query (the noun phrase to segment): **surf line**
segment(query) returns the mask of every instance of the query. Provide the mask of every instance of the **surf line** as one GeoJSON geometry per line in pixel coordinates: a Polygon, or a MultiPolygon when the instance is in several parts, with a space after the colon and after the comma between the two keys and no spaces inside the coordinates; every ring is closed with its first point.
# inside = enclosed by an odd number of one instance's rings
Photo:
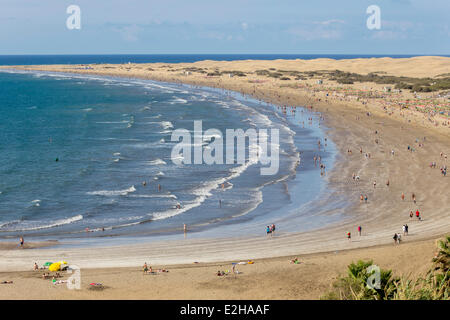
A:
{"type": "Polygon", "coordinates": [[[246,141],[249,141],[248,150],[249,156],[248,161],[251,164],[261,163],[260,175],[274,175],[278,173],[279,167],[279,130],[275,128],[270,128],[270,144],[268,141],[268,129],[259,129],[258,133],[256,129],[250,128],[245,131],[242,129],[226,129],[225,140],[225,162],[224,159],[224,136],[220,130],[215,128],[211,128],[203,132],[202,120],[194,120],[194,135],[193,139],[190,131],[183,128],[179,128],[173,131],[171,137],[171,142],[178,142],[172,149],[171,156],[172,162],[177,165],[188,164],[205,164],[209,165],[216,164],[246,164],[246,141]],[[270,146],[270,155],[269,152],[269,144],[270,146]]]}

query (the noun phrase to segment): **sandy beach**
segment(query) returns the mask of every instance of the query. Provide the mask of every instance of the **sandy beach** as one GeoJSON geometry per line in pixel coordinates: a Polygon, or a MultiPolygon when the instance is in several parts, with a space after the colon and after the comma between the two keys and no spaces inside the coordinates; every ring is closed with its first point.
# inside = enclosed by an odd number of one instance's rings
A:
{"type": "Polygon", "coordinates": [[[394,269],[397,274],[415,276],[426,270],[433,255],[435,240],[450,231],[449,198],[450,179],[448,175],[444,177],[438,169],[449,164],[447,156],[450,152],[450,126],[448,114],[432,111],[430,105],[448,106],[448,99],[433,92],[395,91],[394,85],[366,82],[340,84],[326,76],[315,73],[303,80],[295,80],[293,76],[275,78],[257,70],[288,70],[292,73],[341,70],[361,74],[375,72],[386,75],[420,78],[428,77],[435,78],[450,73],[450,57],[417,57],[404,59],[381,58],[345,60],[319,59],[314,60],[234,61],[208,61],[174,64],[138,64],[75,66],[61,65],[11,67],[18,69],[76,73],[148,79],[233,90],[257,99],[283,106],[306,106],[322,113],[328,136],[336,145],[339,152],[335,166],[326,176],[329,187],[321,199],[324,203],[344,194],[353,202],[344,221],[312,232],[280,234],[270,239],[264,237],[203,240],[187,238],[183,241],[170,241],[95,249],[83,248],[34,248],[18,249],[4,244],[0,245],[0,281],[13,280],[13,284],[0,286],[0,298],[19,299],[25,296],[32,299],[141,299],[317,299],[339,273],[344,273],[346,265],[360,258],[372,259],[382,267],[394,269]],[[63,286],[54,286],[40,278],[41,272],[31,272],[33,264],[63,259],[82,268],[83,289],[79,291],[68,290],[63,286]],[[230,262],[255,260],[255,264],[240,266],[242,274],[217,277],[214,272],[231,268],[230,262]],[[143,276],[140,267],[145,262],[157,268],[168,268],[171,272],[143,276]],[[409,236],[404,236],[402,245],[394,246],[392,237],[406,222],[409,226],[409,236]],[[102,283],[106,288],[100,291],[88,290],[90,281],[102,283]],[[291,265],[288,260],[297,255],[304,264],[291,265]],[[422,221],[408,215],[420,211],[422,221]],[[345,236],[349,230],[353,234],[350,242],[345,236]],[[368,201],[360,201],[361,194],[367,195],[368,201]],[[358,237],[357,228],[362,225],[362,235],[358,237]],[[430,168],[430,162],[436,162],[436,168],[430,168]]]}
{"type": "MultiPolygon", "coordinates": [[[[340,275],[345,275],[347,265],[353,261],[372,259],[379,267],[393,269],[396,276],[407,276],[413,278],[426,273],[436,248],[434,240],[425,240],[405,243],[397,246],[387,245],[369,248],[308,255],[303,255],[255,260],[254,264],[240,265],[237,268],[241,274],[231,274],[224,276],[216,276],[217,271],[231,271],[231,263],[224,262],[172,265],[152,265],[155,274],[143,274],[141,267],[117,268],[100,268],[82,269],[81,274],[81,290],[68,290],[65,284],[53,285],[49,279],[42,279],[42,271],[0,272],[0,281],[10,280],[13,284],[0,284],[0,299],[7,299],[143,299],[162,299],[166,300],[177,299],[197,300],[212,299],[259,299],[263,300],[276,299],[318,299],[331,287],[331,283],[340,275]],[[292,257],[298,257],[301,264],[290,264],[292,257]],[[93,287],[89,283],[101,283],[102,287],[93,287]],[[165,268],[170,272],[157,272],[157,270],[165,268]]],[[[67,279],[69,275],[64,275],[63,279],[67,279]]]]}

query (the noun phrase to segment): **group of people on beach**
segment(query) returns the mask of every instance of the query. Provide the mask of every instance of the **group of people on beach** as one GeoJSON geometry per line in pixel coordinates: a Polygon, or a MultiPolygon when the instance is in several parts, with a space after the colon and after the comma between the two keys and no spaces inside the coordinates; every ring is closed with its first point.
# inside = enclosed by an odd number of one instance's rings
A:
{"type": "MultiPolygon", "coordinates": [[[[411,209],[410,214],[410,218],[416,217],[418,221],[422,221],[422,217],[418,208],[415,213],[415,215],[411,209]]],[[[409,227],[407,223],[402,226],[403,236],[408,236],[409,227]]],[[[402,235],[399,233],[395,233],[393,238],[396,244],[400,243],[402,235]]],[[[366,194],[360,193],[360,203],[366,202],[367,204],[368,198],[366,194]]],[[[447,168],[445,164],[440,167],[440,169],[443,176],[445,176],[447,168]]],[[[360,176],[355,174],[357,173],[352,173],[352,178],[355,182],[360,180],[360,176]]],[[[416,194],[413,192],[411,195],[411,199],[414,204],[417,204],[416,194]]],[[[416,150],[410,145],[408,145],[407,150],[412,152],[416,150]]],[[[435,169],[437,165],[436,162],[431,162],[430,167],[435,169]]],[[[346,235],[348,240],[351,240],[351,233],[349,230],[346,235]]],[[[372,184],[375,190],[377,186],[377,182],[375,179],[372,184]]],[[[419,143],[419,139],[415,139],[421,148],[425,145],[423,143],[419,143]]],[[[347,148],[347,153],[350,157],[352,153],[350,148],[347,148]]],[[[390,188],[390,181],[388,178],[386,181],[386,186],[390,188]]],[[[402,191],[401,196],[401,200],[404,201],[405,199],[405,195],[402,191]]],[[[365,157],[370,159],[370,153],[366,152],[365,157]]],[[[358,232],[361,237],[361,226],[358,226],[358,232]]],[[[363,155],[363,149],[361,146],[359,149],[361,155],[363,155]]],[[[391,155],[394,156],[394,149],[391,149],[391,155]]],[[[378,129],[374,134],[378,135],[378,129]]],[[[443,157],[443,153],[441,151],[441,158],[443,157]]],[[[380,141],[376,141],[377,145],[380,141]]],[[[425,136],[422,140],[425,141],[425,136]]]]}
{"type": "Polygon", "coordinates": [[[395,233],[393,237],[394,241],[394,244],[400,244],[401,240],[401,234],[399,233],[395,233]]]}
{"type": "Polygon", "coordinates": [[[270,226],[266,226],[266,233],[268,237],[269,235],[273,237],[275,230],[275,225],[273,224],[270,226]]]}
{"type": "MultiPolygon", "coordinates": [[[[417,219],[417,220],[422,221],[422,218],[418,209],[417,208],[415,215],[417,219]]],[[[411,219],[412,218],[414,217],[414,214],[412,210],[411,210],[409,215],[411,219]]]]}
{"type": "Polygon", "coordinates": [[[143,274],[154,274],[155,272],[162,273],[167,273],[170,271],[166,269],[158,269],[155,271],[154,272],[152,266],[148,266],[146,262],[145,262],[143,266],[143,274]]]}

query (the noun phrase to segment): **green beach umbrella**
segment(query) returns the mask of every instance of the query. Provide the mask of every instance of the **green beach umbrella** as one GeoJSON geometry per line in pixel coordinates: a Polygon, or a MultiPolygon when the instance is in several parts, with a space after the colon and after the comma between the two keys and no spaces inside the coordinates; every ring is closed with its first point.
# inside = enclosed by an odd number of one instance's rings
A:
{"type": "Polygon", "coordinates": [[[52,264],[54,263],[52,262],[47,262],[43,265],[46,266],[47,266],[47,267],[51,265],[52,264]]]}

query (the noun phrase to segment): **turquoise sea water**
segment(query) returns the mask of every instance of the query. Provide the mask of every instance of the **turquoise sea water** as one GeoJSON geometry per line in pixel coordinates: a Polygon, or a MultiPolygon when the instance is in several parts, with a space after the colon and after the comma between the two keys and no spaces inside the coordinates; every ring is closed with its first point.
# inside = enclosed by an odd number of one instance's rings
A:
{"type": "MultiPolygon", "coordinates": [[[[31,237],[74,238],[116,236],[160,236],[182,233],[183,223],[198,234],[217,235],[222,231],[228,234],[262,234],[266,224],[278,223],[283,231],[302,231],[334,220],[338,215],[308,218],[314,201],[325,186],[319,168],[313,165],[312,157],[319,154],[329,169],[332,164],[335,152],[331,139],[327,139],[327,147],[317,150],[317,140],[325,144],[324,135],[319,126],[320,116],[299,107],[294,114],[290,108],[285,110],[224,91],[141,80],[35,72],[0,72],[0,225],[0,237],[9,238],[24,235],[31,237]],[[172,160],[171,151],[176,142],[170,141],[173,130],[183,128],[192,132],[194,120],[203,120],[203,131],[213,127],[225,133],[226,129],[279,129],[280,168],[277,174],[266,177],[260,174],[261,164],[176,165],[172,160]],[[300,158],[300,166],[295,167],[300,158]]],[[[213,137],[202,138],[200,148],[207,148],[213,137]]],[[[322,207],[321,211],[326,212],[330,208],[322,207]]]]}

